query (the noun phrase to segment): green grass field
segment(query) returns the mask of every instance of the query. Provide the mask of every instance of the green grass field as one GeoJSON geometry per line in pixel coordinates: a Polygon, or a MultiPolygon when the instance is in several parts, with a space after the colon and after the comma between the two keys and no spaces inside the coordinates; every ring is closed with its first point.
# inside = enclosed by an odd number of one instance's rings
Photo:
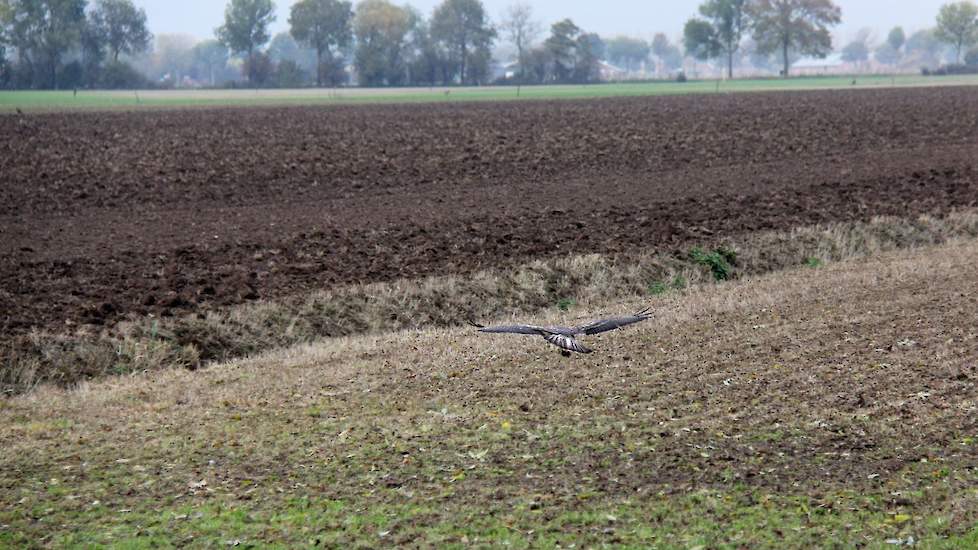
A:
{"type": "Polygon", "coordinates": [[[80,91],[76,94],[71,91],[0,91],[0,112],[17,109],[50,111],[96,109],[121,109],[275,105],[321,105],[375,103],[490,101],[531,99],[535,100],[747,92],[801,90],[964,85],[978,85],[978,75],[943,77],[895,76],[819,77],[722,81],[704,80],[681,83],[671,81],[636,83],[614,83],[595,85],[574,85],[515,87],[417,88],[252,90],[80,91]]]}

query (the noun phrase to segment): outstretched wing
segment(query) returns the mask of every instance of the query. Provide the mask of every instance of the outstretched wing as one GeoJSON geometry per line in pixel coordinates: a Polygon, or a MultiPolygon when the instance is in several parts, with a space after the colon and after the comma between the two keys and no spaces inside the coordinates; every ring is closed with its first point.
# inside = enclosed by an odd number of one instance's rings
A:
{"type": "Polygon", "coordinates": [[[541,327],[532,325],[524,325],[520,324],[516,325],[508,325],[488,327],[474,323],[470,321],[469,323],[479,329],[479,332],[490,333],[499,333],[518,334],[537,335],[544,334],[545,330],[541,327]]]}
{"type": "Polygon", "coordinates": [[[587,354],[592,353],[592,350],[585,347],[577,341],[574,337],[555,333],[547,333],[543,336],[548,342],[564,350],[587,354]]]}
{"type": "Polygon", "coordinates": [[[593,352],[581,344],[573,337],[573,329],[569,329],[565,327],[542,327],[534,325],[526,325],[522,324],[512,325],[507,325],[488,327],[469,321],[469,324],[477,328],[479,332],[490,333],[501,333],[535,335],[541,335],[551,344],[564,350],[586,354],[593,352]]]}
{"type": "Polygon", "coordinates": [[[649,313],[649,307],[633,315],[608,318],[593,321],[589,323],[576,328],[576,332],[579,334],[591,335],[609,331],[646,320],[653,316],[649,313]]]}

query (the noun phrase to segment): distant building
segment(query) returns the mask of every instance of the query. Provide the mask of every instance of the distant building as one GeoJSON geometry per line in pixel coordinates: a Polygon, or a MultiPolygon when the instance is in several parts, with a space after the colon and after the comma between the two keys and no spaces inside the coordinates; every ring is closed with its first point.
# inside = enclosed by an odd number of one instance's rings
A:
{"type": "Polygon", "coordinates": [[[630,78],[628,70],[611,64],[605,61],[599,61],[599,65],[600,79],[603,81],[617,81],[626,80],[630,78]]]}
{"type": "Polygon", "coordinates": [[[841,75],[860,72],[858,67],[854,64],[844,61],[841,53],[835,53],[821,59],[817,58],[804,58],[799,60],[791,65],[790,70],[793,75],[802,76],[841,75]]]}
{"type": "Polygon", "coordinates": [[[492,76],[494,80],[503,78],[508,79],[512,79],[519,75],[519,64],[516,60],[505,63],[493,62],[492,67],[492,76]]]}

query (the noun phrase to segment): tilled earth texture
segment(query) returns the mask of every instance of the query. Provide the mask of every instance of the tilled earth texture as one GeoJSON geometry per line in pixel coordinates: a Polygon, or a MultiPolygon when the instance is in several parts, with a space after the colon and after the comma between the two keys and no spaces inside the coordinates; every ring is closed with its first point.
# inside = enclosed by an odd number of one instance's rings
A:
{"type": "Polygon", "coordinates": [[[950,88],[512,103],[86,113],[0,116],[0,331],[7,337],[38,328],[57,332],[79,326],[108,327],[131,315],[183,315],[260,299],[271,299],[339,285],[473,270],[574,253],[622,253],[640,248],[668,251],[696,239],[825,222],[944,212],[978,205],[978,89],[950,88]]]}

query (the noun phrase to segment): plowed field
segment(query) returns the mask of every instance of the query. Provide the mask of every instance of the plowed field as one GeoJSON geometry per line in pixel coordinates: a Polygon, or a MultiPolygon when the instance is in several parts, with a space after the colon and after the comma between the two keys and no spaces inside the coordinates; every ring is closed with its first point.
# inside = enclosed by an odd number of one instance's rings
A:
{"type": "Polygon", "coordinates": [[[459,272],[556,255],[585,252],[617,253],[639,248],[669,250],[708,236],[889,215],[936,213],[978,205],[978,89],[946,88],[524,103],[205,110],[0,116],[0,332],[6,336],[38,327],[54,330],[79,325],[109,326],[128,315],[170,315],[289,295],[340,284],[459,272]]]}

